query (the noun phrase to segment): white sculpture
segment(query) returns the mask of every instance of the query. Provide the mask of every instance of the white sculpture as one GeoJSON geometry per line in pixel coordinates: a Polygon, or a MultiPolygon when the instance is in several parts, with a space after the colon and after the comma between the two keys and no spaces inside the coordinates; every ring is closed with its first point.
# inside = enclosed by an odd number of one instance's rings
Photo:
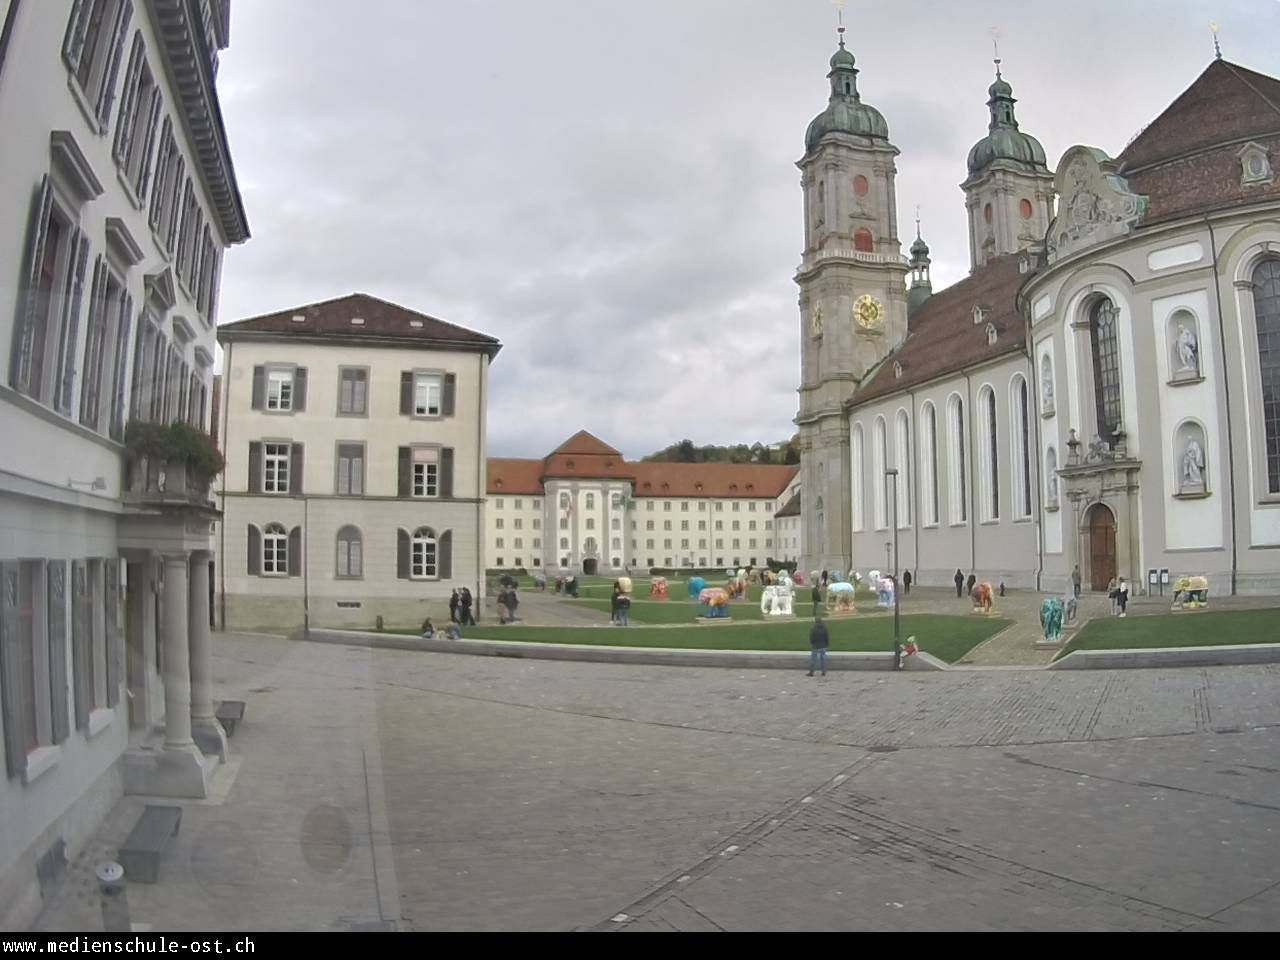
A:
{"type": "Polygon", "coordinates": [[[1185,325],[1180,325],[1176,341],[1176,346],[1179,364],[1178,372],[1199,375],[1198,344],[1195,334],[1185,325]]]}
{"type": "Polygon", "coordinates": [[[1188,443],[1183,456],[1183,477],[1185,485],[1190,486],[1203,487],[1203,472],[1205,464],[1202,448],[1193,437],[1188,443]]]}
{"type": "Polygon", "coordinates": [[[1055,473],[1050,475],[1049,480],[1049,500],[1051,504],[1056,504],[1059,500],[1059,488],[1057,475],[1055,473]]]}
{"type": "Polygon", "coordinates": [[[794,595],[791,586],[776,585],[764,588],[761,601],[761,613],[769,617],[788,617],[793,616],[793,605],[794,595]]]}
{"type": "Polygon", "coordinates": [[[1054,409],[1054,388],[1052,379],[1047,378],[1042,381],[1042,403],[1043,409],[1047,411],[1054,409]]]}

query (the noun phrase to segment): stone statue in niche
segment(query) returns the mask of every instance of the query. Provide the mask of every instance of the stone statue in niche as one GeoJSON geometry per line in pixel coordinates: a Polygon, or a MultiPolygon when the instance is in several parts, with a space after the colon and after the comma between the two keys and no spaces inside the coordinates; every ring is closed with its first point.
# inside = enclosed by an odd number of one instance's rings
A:
{"type": "Polygon", "coordinates": [[[1049,503],[1055,506],[1059,501],[1059,482],[1056,472],[1049,477],[1048,481],[1049,503]]]}
{"type": "Polygon", "coordinates": [[[1044,411],[1050,411],[1054,409],[1054,388],[1052,380],[1047,378],[1043,380],[1042,393],[1042,403],[1044,411]]]}
{"type": "Polygon", "coordinates": [[[1198,349],[1198,342],[1195,334],[1186,324],[1181,324],[1175,342],[1178,365],[1176,373],[1180,376],[1198,376],[1200,372],[1198,349]]]}
{"type": "Polygon", "coordinates": [[[1188,442],[1182,458],[1182,476],[1184,489],[1197,488],[1202,490],[1204,486],[1204,473],[1205,461],[1203,451],[1198,441],[1193,437],[1188,442]]]}

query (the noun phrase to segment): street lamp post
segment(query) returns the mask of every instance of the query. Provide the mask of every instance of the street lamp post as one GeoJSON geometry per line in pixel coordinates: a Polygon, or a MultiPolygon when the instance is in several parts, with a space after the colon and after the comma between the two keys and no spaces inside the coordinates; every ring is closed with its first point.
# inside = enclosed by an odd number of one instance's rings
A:
{"type": "Polygon", "coordinates": [[[902,647],[900,639],[900,602],[898,534],[898,509],[896,483],[899,471],[895,468],[888,468],[885,475],[886,498],[892,490],[893,511],[892,515],[893,537],[892,565],[893,569],[894,595],[894,671],[902,670],[902,647]]]}

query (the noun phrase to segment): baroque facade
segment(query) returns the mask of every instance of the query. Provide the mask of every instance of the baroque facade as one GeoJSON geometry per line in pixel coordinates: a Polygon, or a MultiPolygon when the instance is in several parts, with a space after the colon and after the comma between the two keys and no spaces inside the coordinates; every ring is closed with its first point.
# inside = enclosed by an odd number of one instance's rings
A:
{"type": "Polygon", "coordinates": [[[1116,158],[1085,144],[1071,147],[1052,169],[1039,142],[1020,128],[1012,87],[999,70],[988,92],[989,130],[970,152],[962,188],[969,227],[971,274],[946,290],[932,290],[929,247],[919,234],[904,259],[892,210],[895,150],[883,115],[861,100],[854,60],[842,43],[831,62],[829,107],[809,127],[802,169],[807,243],[799,273],[802,350],[799,423],[802,433],[803,567],[863,570],[883,564],[896,532],[901,563],[923,585],[948,585],[957,569],[1014,587],[1064,591],[1077,564],[1086,588],[1102,590],[1117,575],[1145,590],[1152,576],[1207,575],[1215,593],[1260,593],[1280,590],[1280,179],[1280,81],[1218,58],[1116,158]]]}

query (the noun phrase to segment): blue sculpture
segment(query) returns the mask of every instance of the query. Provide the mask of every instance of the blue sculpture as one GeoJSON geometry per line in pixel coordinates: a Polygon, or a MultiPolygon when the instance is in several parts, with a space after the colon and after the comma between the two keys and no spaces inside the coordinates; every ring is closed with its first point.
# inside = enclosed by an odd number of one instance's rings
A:
{"type": "Polygon", "coordinates": [[[1064,612],[1064,604],[1062,599],[1055,597],[1050,597],[1043,601],[1040,612],[1040,620],[1044,639],[1049,642],[1058,642],[1061,636],[1064,612]]]}
{"type": "Polygon", "coordinates": [[[697,599],[702,590],[706,587],[705,579],[701,577],[693,577],[688,582],[688,593],[690,599],[697,599]]]}

